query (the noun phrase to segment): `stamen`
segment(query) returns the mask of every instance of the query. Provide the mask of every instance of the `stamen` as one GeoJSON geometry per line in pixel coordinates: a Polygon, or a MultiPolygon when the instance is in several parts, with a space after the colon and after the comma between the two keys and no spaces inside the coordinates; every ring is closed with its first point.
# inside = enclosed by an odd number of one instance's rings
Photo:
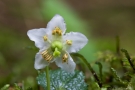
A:
{"type": "Polygon", "coordinates": [[[42,57],[47,61],[50,62],[52,60],[53,56],[54,55],[50,54],[51,53],[47,50],[46,50],[42,52],[41,53],[42,57]]]}
{"type": "Polygon", "coordinates": [[[56,30],[53,30],[52,33],[52,35],[55,35],[56,34],[56,30]]]}
{"type": "Polygon", "coordinates": [[[56,35],[56,34],[60,36],[62,35],[62,30],[58,27],[54,27],[56,28],[52,31],[52,35],[56,35]]]}
{"type": "Polygon", "coordinates": [[[48,39],[48,37],[47,36],[43,36],[44,41],[47,41],[48,39]]]}
{"type": "Polygon", "coordinates": [[[59,29],[56,29],[56,33],[58,34],[59,33],[59,29]]]}
{"type": "Polygon", "coordinates": [[[61,37],[62,34],[62,31],[60,30],[59,29],[58,33],[61,37]]]}
{"type": "Polygon", "coordinates": [[[71,45],[72,45],[72,40],[66,40],[66,44],[71,45]]]}
{"type": "Polygon", "coordinates": [[[46,55],[48,56],[44,57],[46,61],[47,59],[48,63],[52,58],[52,56],[51,55],[46,55]]]}
{"type": "Polygon", "coordinates": [[[48,52],[48,50],[46,50],[40,53],[43,55],[46,55],[48,52]]]}
{"type": "Polygon", "coordinates": [[[63,63],[67,62],[68,64],[67,60],[68,62],[68,57],[67,53],[65,53],[62,58],[62,63],[63,63]]]}
{"type": "Polygon", "coordinates": [[[49,56],[47,60],[49,60],[49,63],[51,61],[53,57],[51,55],[50,58],[49,56]]]}

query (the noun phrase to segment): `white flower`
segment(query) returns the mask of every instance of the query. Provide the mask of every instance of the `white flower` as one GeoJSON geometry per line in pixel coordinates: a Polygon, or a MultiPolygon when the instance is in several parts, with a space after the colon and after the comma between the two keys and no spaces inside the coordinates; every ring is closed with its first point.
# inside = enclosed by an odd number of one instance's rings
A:
{"type": "Polygon", "coordinates": [[[55,15],[47,25],[47,28],[45,28],[33,29],[28,31],[27,34],[31,40],[35,42],[35,46],[39,48],[40,49],[38,53],[36,54],[35,59],[35,66],[34,64],[35,69],[40,69],[44,68],[51,63],[55,61],[56,65],[64,70],[68,72],[74,72],[74,70],[76,66],[75,62],[74,62],[69,53],[73,53],[78,51],[86,45],[88,40],[83,34],[77,32],[73,32],[67,33],[65,34],[66,29],[66,25],[62,16],[58,15],[55,15]]]}

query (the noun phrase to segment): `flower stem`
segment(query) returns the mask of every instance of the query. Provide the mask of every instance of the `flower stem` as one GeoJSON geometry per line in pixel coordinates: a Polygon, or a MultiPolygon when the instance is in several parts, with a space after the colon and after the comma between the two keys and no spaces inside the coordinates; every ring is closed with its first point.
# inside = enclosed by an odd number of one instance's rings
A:
{"type": "Polygon", "coordinates": [[[50,90],[50,81],[49,70],[49,66],[46,66],[46,73],[47,85],[47,90],[50,90]]]}

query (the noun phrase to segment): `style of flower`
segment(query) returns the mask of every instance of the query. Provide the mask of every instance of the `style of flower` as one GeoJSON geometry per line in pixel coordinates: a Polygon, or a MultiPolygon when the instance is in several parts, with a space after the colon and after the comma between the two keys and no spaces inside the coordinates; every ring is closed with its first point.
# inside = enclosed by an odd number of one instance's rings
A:
{"type": "Polygon", "coordinates": [[[30,39],[31,40],[35,42],[35,46],[39,48],[40,49],[38,53],[36,54],[35,59],[35,66],[34,64],[35,69],[42,69],[49,65],[50,63],[55,62],[57,66],[64,70],[68,72],[74,72],[76,65],[69,53],[73,53],[77,52],[87,44],[88,39],[82,34],[78,32],[73,32],[67,33],[65,34],[66,29],[66,25],[64,21],[63,17],[57,14],[58,15],[55,15],[47,25],[47,28],[42,28],[29,30],[27,33],[27,34],[30,39]]]}

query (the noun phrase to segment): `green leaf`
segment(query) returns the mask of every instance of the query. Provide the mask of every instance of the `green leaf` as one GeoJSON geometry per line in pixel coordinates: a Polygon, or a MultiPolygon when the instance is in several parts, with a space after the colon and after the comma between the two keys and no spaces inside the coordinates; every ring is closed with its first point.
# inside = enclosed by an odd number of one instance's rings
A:
{"type": "Polygon", "coordinates": [[[115,69],[113,68],[111,68],[111,70],[115,80],[119,82],[124,85],[128,84],[127,83],[127,82],[122,80],[118,75],[115,69]]]}
{"type": "Polygon", "coordinates": [[[131,80],[128,85],[127,90],[135,90],[135,76],[131,78],[131,80]]]}
{"type": "MultiPolygon", "coordinates": [[[[84,76],[82,72],[76,71],[73,73],[69,73],[65,71],[61,70],[56,70],[54,71],[50,71],[50,78],[51,90],[87,90],[87,86],[85,82],[84,81],[84,76]]],[[[46,74],[45,72],[41,72],[41,74],[40,72],[37,78],[38,84],[40,85],[46,90],[47,86],[46,78],[46,74]]]]}
{"type": "Polygon", "coordinates": [[[120,87],[122,88],[117,88],[111,90],[128,90],[125,88],[120,87]]]}
{"type": "Polygon", "coordinates": [[[15,90],[22,90],[20,86],[19,87],[17,83],[15,83],[14,86],[15,86],[15,90]]]}
{"type": "Polygon", "coordinates": [[[34,90],[30,87],[25,90],[34,90]]]}
{"type": "Polygon", "coordinates": [[[99,83],[94,82],[90,82],[88,86],[88,90],[101,90],[98,84],[99,83]]]}
{"type": "Polygon", "coordinates": [[[10,85],[8,84],[7,83],[4,87],[0,88],[0,90],[8,90],[8,89],[10,85]]]}

